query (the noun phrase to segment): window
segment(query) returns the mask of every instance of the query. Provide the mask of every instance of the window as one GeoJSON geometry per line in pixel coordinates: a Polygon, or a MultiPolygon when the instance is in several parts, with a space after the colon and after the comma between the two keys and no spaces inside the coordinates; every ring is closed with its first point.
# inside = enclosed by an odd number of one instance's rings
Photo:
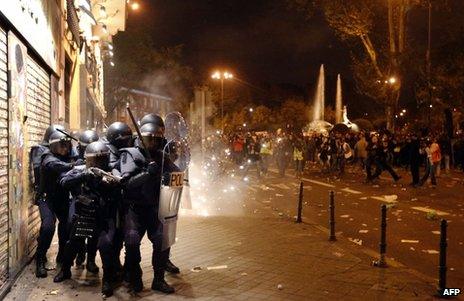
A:
{"type": "Polygon", "coordinates": [[[65,93],[65,123],[68,124],[70,123],[70,99],[71,91],[72,73],[71,75],[72,69],[72,64],[73,66],[71,59],[66,54],[65,63],[65,75],[64,79],[65,89],[64,95],[65,93]]]}

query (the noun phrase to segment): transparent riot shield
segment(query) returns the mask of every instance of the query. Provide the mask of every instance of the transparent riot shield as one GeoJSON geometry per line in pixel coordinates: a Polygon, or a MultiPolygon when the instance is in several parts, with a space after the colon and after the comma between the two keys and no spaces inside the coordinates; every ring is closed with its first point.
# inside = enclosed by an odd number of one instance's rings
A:
{"type": "Polygon", "coordinates": [[[178,214],[184,186],[188,182],[186,173],[190,162],[190,150],[188,140],[188,128],[182,115],[178,112],[173,112],[166,115],[165,120],[165,132],[166,144],[163,150],[165,154],[163,157],[161,169],[162,173],[162,179],[160,189],[160,197],[158,217],[163,225],[163,241],[162,246],[163,250],[170,247],[175,243],[178,214]]]}

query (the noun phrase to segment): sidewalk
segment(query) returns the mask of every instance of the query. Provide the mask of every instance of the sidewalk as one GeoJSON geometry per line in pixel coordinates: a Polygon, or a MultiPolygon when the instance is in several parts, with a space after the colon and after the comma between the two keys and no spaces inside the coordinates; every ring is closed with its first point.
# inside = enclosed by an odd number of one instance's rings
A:
{"type": "MultiPolygon", "coordinates": [[[[179,300],[183,299],[208,300],[431,300],[435,289],[434,285],[406,268],[393,266],[383,269],[370,267],[372,259],[363,247],[352,244],[343,239],[333,243],[327,241],[327,234],[320,227],[308,223],[296,224],[287,216],[283,216],[269,207],[255,201],[249,200],[244,215],[237,217],[226,217],[222,216],[206,217],[182,216],[179,223],[178,243],[173,247],[172,260],[180,267],[182,272],[178,277],[168,276],[167,280],[175,286],[177,294],[166,296],[149,290],[153,274],[151,270],[151,247],[146,239],[143,243],[143,264],[145,290],[136,298],[130,296],[125,286],[120,287],[109,300],[179,300]],[[200,271],[191,271],[195,267],[201,267],[200,271]],[[208,270],[208,266],[217,268],[208,270]]],[[[73,270],[73,279],[61,284],[53,284],[51,275],[45,279],[35,279],[32,264],[22,274],[5,300],[25,300],[29,301],[44,300],[100,300],[100,283],[98,277],[90,276],[86,278],[86,272],[73,270]]]]}

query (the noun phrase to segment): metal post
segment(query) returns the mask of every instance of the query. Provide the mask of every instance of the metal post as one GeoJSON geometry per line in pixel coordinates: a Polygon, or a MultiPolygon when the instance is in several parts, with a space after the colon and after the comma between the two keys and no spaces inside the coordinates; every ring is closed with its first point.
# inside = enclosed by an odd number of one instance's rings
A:
{"type": "Polygon", "coordinates": [[[302,218],[303,194],[303,183],[301,180],[300,184],[299,197],[298,208],[297,219],[296,221],[297,223],[301,223],[302,222],[302,218]]]}
{"type": "Polygon", "coordinates": [[[330,227],[330,232],[329,241],[336,241],[335,228],[335,213],[334,194],[335,196],[334,191],[330,191],[329,197],[330,195],[330,201],[329,205],[330,213],[329,223],[330,227]]]}
{"type": "Polygon", "coordinates": [[[439,275],[438,292],[437,290],[438,295],[443,296],[444,289],[446,289],[446,277],[447,271],[446,260],[447,238],[447,221],[444,219],[441,220],[440,243],[439,266],[439,275]]]}
{"type": "Polygon", "coordinates": [[[224,80],[223,76],[225,75],[221,75],[221,125],[222,135],[224,132],[224,80]]]}
{"type": "Polygon", "coordinates": [[[372,265],[379,267],[385,267],[387,266],[385,258],[387,244],[386,241],[386,226],[387,228],[386,218],[387,208],[385,204],[381,206],[381,234],[379,246],[380,248],[380,257],[378,261],[374,261],[372,265]]]}

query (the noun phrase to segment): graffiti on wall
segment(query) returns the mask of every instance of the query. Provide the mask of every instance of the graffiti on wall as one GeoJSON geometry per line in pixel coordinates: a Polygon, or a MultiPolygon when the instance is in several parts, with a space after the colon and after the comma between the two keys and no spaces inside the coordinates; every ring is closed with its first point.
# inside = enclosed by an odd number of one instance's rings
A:
{"type": "Polygon", "coordinates": [[[13,270],[22,264],[17,261],[23,257],[24,245],[26,241],[27,229],[27,209],[24,208],[26,187],[24,187],[27,170],[25,165],[27,158],[25,136],[26,131],[25,124],[26,120],[25,116],[27,89],[27,49],[11,31],[8,35],[8,69],[10,73],[10,84],[9,113],[9,153],[10,157],[9,188],[9,213],[10,217],[9,221],[10,229],[10,266],[13,270]]]}

